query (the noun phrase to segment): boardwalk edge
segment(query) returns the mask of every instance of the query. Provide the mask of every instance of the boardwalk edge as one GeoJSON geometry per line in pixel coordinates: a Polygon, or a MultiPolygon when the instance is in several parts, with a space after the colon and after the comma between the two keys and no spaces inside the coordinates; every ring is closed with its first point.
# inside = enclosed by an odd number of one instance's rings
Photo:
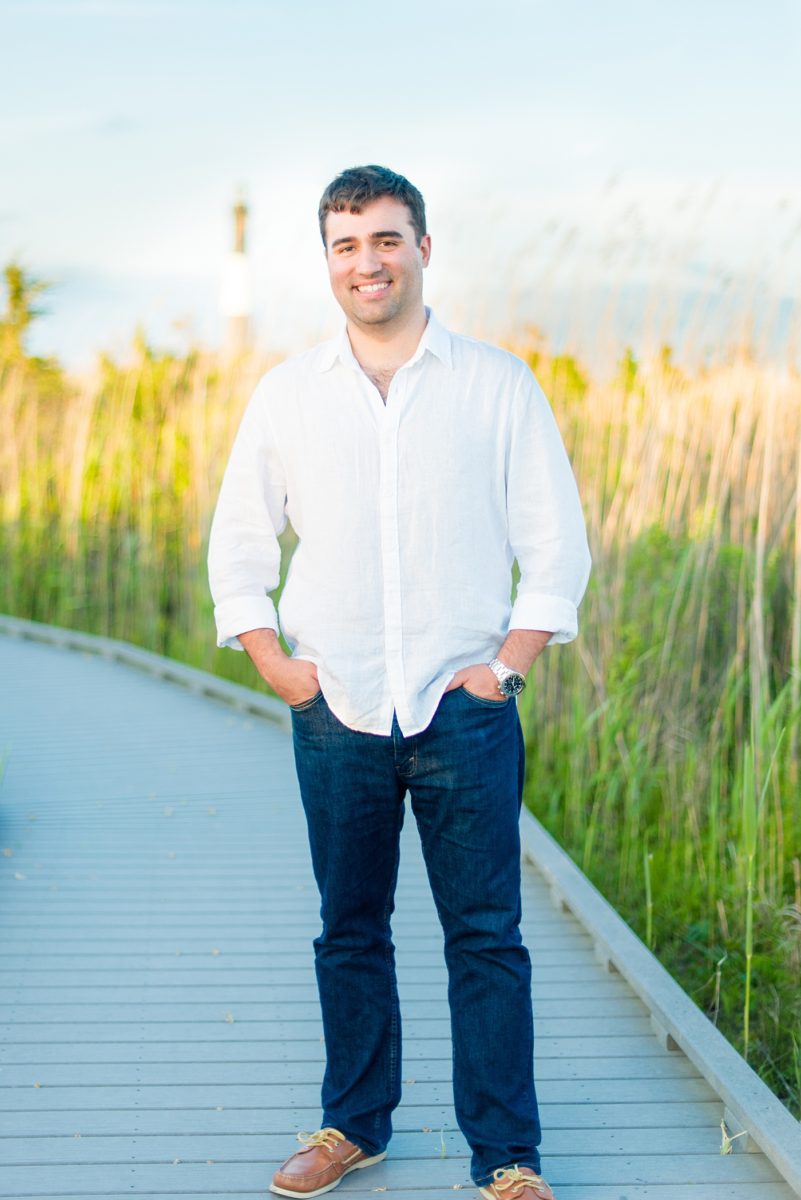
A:
{"type": "Polygon", "coordinates": [[[801,1196],[801,1125],[690,998],[533,815],[525,808],[521,814],[521,837],[524,857],[541,872],[548,884],[553,903],[570,911],[593,938],[597,955],[624,978],[648,1008],[653,1022],[665,1035],[664,1045],[674,1044],[691,1060],[721,1099],[721,1117],[725,1110],[752,1138],[788,1184],[801,1196]]]}

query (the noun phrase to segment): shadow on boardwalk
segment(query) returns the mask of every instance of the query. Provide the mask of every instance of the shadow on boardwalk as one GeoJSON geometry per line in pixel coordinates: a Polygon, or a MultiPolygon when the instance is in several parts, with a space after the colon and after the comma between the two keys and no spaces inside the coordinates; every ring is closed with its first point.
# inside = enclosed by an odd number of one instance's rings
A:
{"type": "MultiPolygon", "coordinates": [[[[264,1197],[274,1166],[292,1152],[296,1130],[317,1128],[323,1049],[310,943],[319,923],[289,738],[282,727],[100,657],[0,635],[0,742],[11,752],[0,800],[2,1047],[0,1078],[0,1197],[172,1198],[264,1197]]],[[[543,1168],[561,1200],[790,1200],[794,1194],[761,1153],[720,1156],[720,1101],[686,1058],[661,1049],[643,1006],[623,980],[604,971],[578,923],[551,905],[546,885],[533,867],[525,868],[524,931],[534,961],[538,1085],[545,1131],[543,1168]]],[[[441,936],[418,851],[413,821],[406,821],[395,925],[404,1019],[404,1088],[388,1159],[373,1170],[348,1177],[336,1194],[440,1200],[458,1190],[477,1196],[468,1176],[468,1150],[455,1124],[450,1085],[450,1046],[441,936]]]]}

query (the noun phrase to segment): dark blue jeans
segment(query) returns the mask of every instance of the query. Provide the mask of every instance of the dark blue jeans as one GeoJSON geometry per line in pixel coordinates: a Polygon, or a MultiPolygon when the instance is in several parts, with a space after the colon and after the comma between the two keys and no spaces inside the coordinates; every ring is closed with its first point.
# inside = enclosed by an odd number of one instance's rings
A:
{"type": "Polygon", "coordinates": [[[524,745],[515,700],[487,701],[458,688],[445,693],[427,730],[404,738],[395,719],[390,737],[353,731],[336,719],[321,694],[292,711],[295,759],[308,826],[313,866],[321,897],[322,932],[313,942],[327,1056],[322,1092],[323,1126],[333,1126],[370,1155],[383,1151],[391,1136],[391,1115],[401,1096],[401,1026],[391,929],[405,793],[409,792],[432,891],[444,933],[453,1048],[454,1103],[458,1123],[473,1152],[471,1174],[477,1185],[489,1182],[495,1169],[517,1163],[539,1171],[540,1127],[534,1081],[530,959],[518,932],[521,913],[519,820],[524,768],[524,745]]]}

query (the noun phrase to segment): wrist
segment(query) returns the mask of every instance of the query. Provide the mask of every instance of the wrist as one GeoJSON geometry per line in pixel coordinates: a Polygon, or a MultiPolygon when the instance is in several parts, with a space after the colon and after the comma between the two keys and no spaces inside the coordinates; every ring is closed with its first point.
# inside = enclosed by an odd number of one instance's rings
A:
{"type": "Polygon", "coordinates": [[[275,690],[276,684],[280,679],[284,666],[288,659],[281,647],[274,629],[262,628],[240,634],[239,639],[259,673],[268,685],[275,690]]]}
{"type": "Polygon", "coordinates": [[[502,663],[523,675],[527,675],[533,664],[548,642],[552,634],[546,631],[513,629],[509,631],[505,640],[497,653],[497,657],[502,663]]]}

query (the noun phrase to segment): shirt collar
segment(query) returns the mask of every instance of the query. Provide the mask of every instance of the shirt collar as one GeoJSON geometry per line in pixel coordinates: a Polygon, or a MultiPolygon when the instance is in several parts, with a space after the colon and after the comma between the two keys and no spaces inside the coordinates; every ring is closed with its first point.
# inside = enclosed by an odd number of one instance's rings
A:
{"type": "MultiPolygon", "coordinates": [[[[437,319],[430,307],[426,306],[427,323],[417,348],[407,365],[412,364],[422,357],[426,349],[451,370],[453,364],[450,335],[437,319]]],[[[362,370],[353,352],[345,325],[338,336],[322,344],[319,349],[317,359],[317,367],[320,373],[324,373],[332,367],[337,360],[352,369],[362,370]]]]}

